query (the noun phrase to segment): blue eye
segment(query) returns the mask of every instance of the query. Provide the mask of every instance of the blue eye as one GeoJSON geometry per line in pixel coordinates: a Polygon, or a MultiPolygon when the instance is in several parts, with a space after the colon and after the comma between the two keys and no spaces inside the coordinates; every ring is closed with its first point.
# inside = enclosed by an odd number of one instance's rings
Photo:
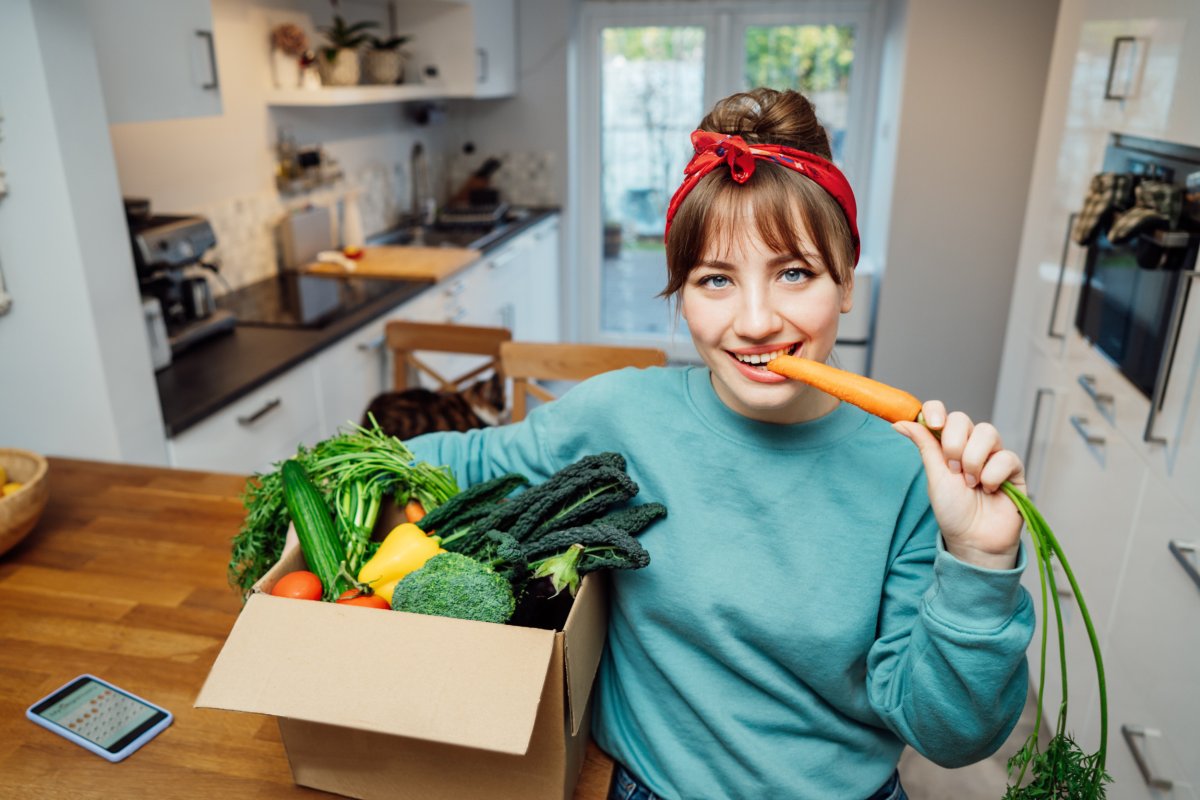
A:
{"type": "Polygon", "coordinates": [[[700,279],[699,283],[703,286],[709,286],[713,288],[723,288],[729,285],[730,282],[727,276],[717,274],[706,276],[700,279]]]}
{"type": "Polygon", "coordinates": [[[791,268],[784,271],[781,275],[784,282],[791,283],[797,283],[801,282],[813,274],[808,270],[797,268],[791,268]]]}

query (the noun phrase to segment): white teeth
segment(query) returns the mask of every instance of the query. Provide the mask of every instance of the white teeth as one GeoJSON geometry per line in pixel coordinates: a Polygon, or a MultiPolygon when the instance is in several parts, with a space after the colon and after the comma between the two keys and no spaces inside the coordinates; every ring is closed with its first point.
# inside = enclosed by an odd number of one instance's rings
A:
{"type": "Polygon", "coordinates": [[[786,354],[790,352],[791,348],[788,348],[768,353],[744,355],[742,354],[734,354],[739,361],[753,365],[760,365],[765,364],[773,359],[786,354]]]}

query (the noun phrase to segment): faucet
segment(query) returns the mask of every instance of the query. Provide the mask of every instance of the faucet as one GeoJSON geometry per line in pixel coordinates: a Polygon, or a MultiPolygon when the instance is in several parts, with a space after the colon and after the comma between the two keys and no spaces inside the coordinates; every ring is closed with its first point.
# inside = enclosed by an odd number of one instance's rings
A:
{"type": "Polygon", "coordinates": [[[415,142],[411,151],[410,170],[412,181],[411,201],[412,205],[411,212],[414,227],[430,225],[435,221],[436,203],[431,192],[428,163],[422,142],[415,142]]]}

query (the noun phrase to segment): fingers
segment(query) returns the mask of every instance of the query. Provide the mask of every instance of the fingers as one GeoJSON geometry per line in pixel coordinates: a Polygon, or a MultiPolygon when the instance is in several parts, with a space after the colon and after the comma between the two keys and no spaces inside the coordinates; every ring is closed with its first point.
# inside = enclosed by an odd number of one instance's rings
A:
{"type": "Polygon", "coordinates": [[[997,491],[1006,480],[1023,487],[1023,465],[1016,454],[1003,448],[999,432],[991,423],[975,423],[963,412],[947,413],[944,404],[938,401],[927,401],[922,407],[922,417],[929,430],[922,431],[920,425],[900,422],[894,427],[917,444],[927,471],[932,476],[943,469],[963,476],[963,481],[968,488],[982,487],[988,493],[997,491]],[[937,431],[940,438],[935,438],[931,431],[937,431]]]}

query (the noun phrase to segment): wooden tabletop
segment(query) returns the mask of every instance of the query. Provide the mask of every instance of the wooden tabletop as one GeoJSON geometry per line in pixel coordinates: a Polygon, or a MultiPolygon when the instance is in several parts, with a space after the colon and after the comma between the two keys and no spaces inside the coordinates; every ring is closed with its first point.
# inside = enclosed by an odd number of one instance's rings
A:
{"type": "MultiPolygon", "coordinates": [[[[239,498],[245,478],[238,476],[51,458],[51,499],[39,524],[25,541],[0,558],[0,797],[85,798],[281,798],[330,795],[295,786],[273,717],[193,708],[193,702],[240,609],[240,599],[225,579],[231,541],[244,515],[239,498]],[[175,716],[174,725],[122,763],[112,764],[25,719],[27,706],[85,671],[168,708],[175,716]]],[[[592,744],[574,799],[603,800],[612,762],[592,744]]]]}

